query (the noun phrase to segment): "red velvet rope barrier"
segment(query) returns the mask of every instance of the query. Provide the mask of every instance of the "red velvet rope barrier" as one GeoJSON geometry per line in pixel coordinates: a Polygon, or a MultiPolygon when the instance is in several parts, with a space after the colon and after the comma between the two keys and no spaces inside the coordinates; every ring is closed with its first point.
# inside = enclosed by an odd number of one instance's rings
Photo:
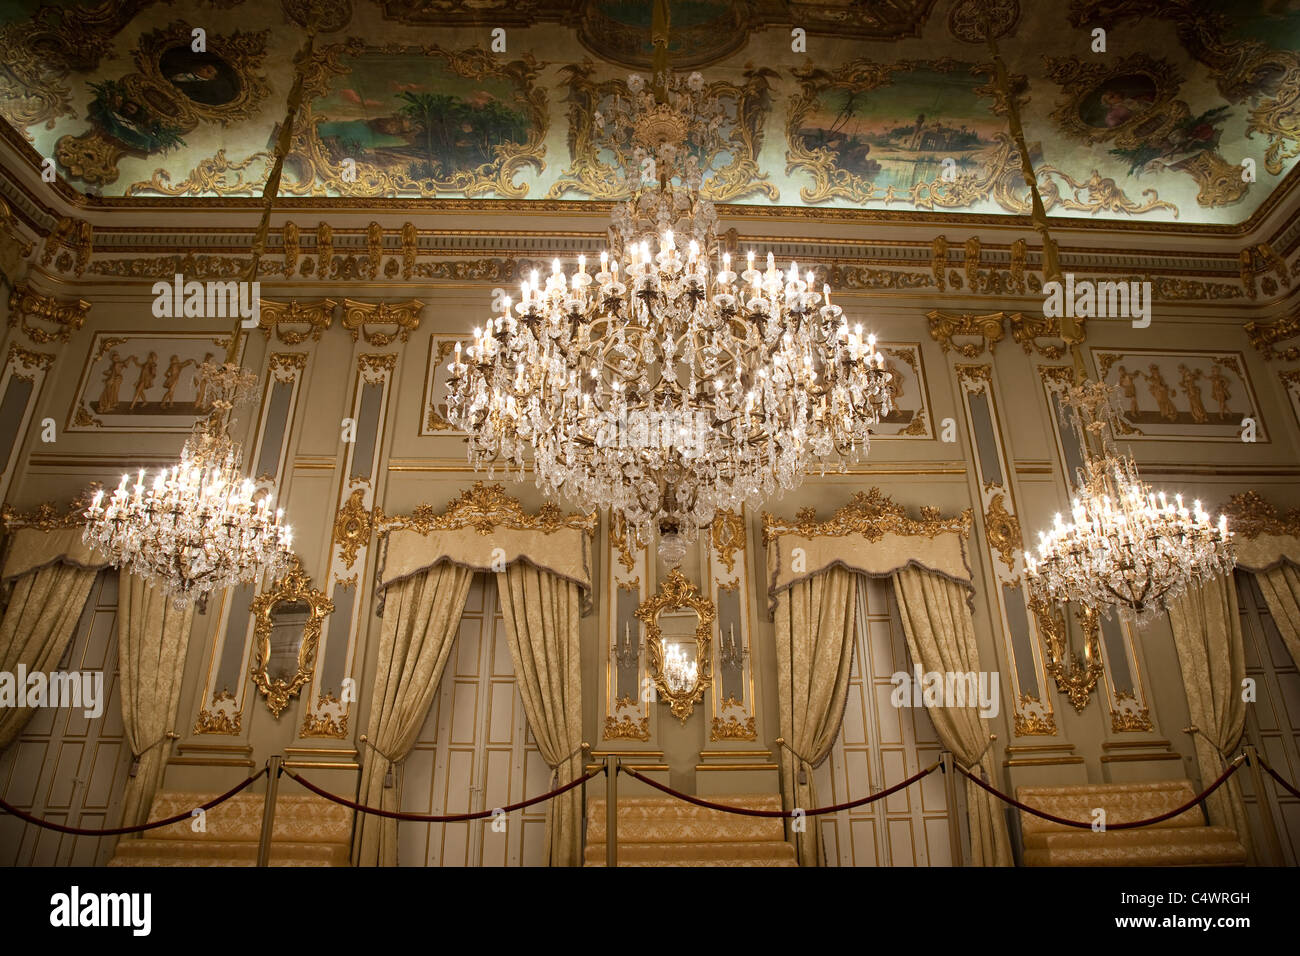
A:
{"type": "Polygon", "coordinates": [[[1256,754],[1260,764],[1271,777],[1282,787],[1295,797],[1300,799],[1300,790],[1295,787],[1282,778],[1268,763],[1263,757],[1256,754]]]}
{"type": "Polygon", "coordinates": [[[807,810],[798,814],[794,811],[756,810],[713,803],[675,790],[657,782],[627,767],[619,766],[620,771],[662,792],[697,806],[738,815],[774,818],[789,818],[813,816],[843,811],[874,802],[910,786],[940,767],[938,762],[882,792],[853,801],[832,806],[807,810]]]}
{"type": "MultiPolygon", "coordinates": [[[[66,834],[92,836],[105,836],[120,835],[145,831],[162,827],[190,819],[193,815],[193,811],[188,811],[163,820],[148,822],[140,825],[107,829],[98,829],[71,827],[38,818],[19,809],[0,799],[0,809],[26,822],[47,829],[66,834]]],[[[197,808],[207,811],[241,792],[267,772],[265,767],[232,789],[197,808]]]]}
{"type": "Polygon", "coordinates": [[[491,817],[498,811],[511,812],[557,797],[605,771],[603,766],[582,776],[555,790],[509,806],[465,814],[441,815],[425,815],[383,810],[361,804],[321,789],[290,770],[284,768],[283,773],[317,795],[359,812],[402,821],[440,823],[471,821],[491,817]]]}
{"type": "MultiPolygon", "coordinates": [[[[1239,769],[1243,758],[1238,757],[1220,777],[1191,801],[1176,809],[1146,820],[1103,825],[1106,831],[1134,829],[1155,824],[1174,817],[1200,804],[1221,786],[1239,769]]],[[[997,790],[959,765],[957,769],[970,780],[986,791],[1014,807],[1037,817],[1062,825],[1082,829],[1093,829],[1095,823],[1070,820],[1050,814],[1023,803],[997,790]]]]}

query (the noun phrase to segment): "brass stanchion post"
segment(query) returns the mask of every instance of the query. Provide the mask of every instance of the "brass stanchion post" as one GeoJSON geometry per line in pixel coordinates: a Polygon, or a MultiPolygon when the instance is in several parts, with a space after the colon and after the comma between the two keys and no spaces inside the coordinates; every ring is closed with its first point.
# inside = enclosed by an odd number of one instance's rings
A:
{"type": "Polygon", "coordinates": [[[960,836],[960,822],[958,808],[957,774],[953,753],[946,750],[940,754],[941,768],[945,776],[945,783],[948,811],[950,853],[952,867],[959,867],[963,865],[962,846],[960,836]]]}
{"type": "Polygon", "coordinates": [[[606,785],[606,866],[611,868],[617,866],[617,787],[618,757],[608,753],[605,757],[606,785]]]}
{"type": "Polygon", "coordinates": [[[261,832],[259,841],[257,867],[265,867],[269,865],[269,861],[273,832],[278,783],[281,770],[282,756],[277,754],[270,758],[268,766],[268,779],[261,832]]]}
{"type": "Polygon", "coordinates": [[[1256,748],[1248,743],[1243,749],[1247,764],[1251,770],[1253,783],[1266,843],[1268,844],[1269,866],[1283,866],[1283,859],[1278,835],[1265,790],[1265,783],[1256,748]]]}

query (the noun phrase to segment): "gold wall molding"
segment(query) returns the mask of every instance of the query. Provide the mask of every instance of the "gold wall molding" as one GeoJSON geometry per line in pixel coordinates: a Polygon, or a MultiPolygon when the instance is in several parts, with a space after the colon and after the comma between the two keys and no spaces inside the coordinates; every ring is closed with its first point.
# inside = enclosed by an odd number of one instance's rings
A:
{"type": "Polygon", "coordinates": [[[737,550],[743,552],[746,545],[746,534],[743,516],[729,509],[719,509],[710,528],[710,543],[727,569],[728,574],[733,574],[737,550]]]}
{"type": "Polygon", "coordinates": [[[782,535],[796,535],[807,538],[827,536],[839,537],[860,533],[870,541],[880,540],[885,534],[932,537],[950,531],[969,536],[973,513],[968,508],[958,516],[942,517],[937,507],[925,506],[921,507],[919,520],[909,517],[902,505],[896,503],[878,488],[874,487],[867,491],[859,491],[829,519],[818,522],[814,506],[799,510],[792,522],[763,511],[763,541],[765,545],[782,535]]]}
{"type": "Polygon", "coordinates": [[[339,547],[339,554],[346,569],[351,569],[356,561],[358,550],[369,542],[374,524],[371,513],[364,505],[365,489],[354,489],[343,507],[338,510],[333,529],[333,543],[339,547]]]}
{"type": "MultiPolygon", "coordinates": [[[[1035,352],[1049,360],[1056,361],[1063,357],[1069,344],[1062,337],[1059,317],[1028,316],[1018,312],[1009,317],[1012,337],[1015,342],[1021,345],[1026,355],[1035,352]],[[1044,343],[1039,340],[1053,338],[1060,340],[1063,344],[1044,343]]],[[[1081,342],[1086,339],[1085,325],[1086,317],[1075,318],[1082,334],[1081,342]]]]}
{"type": "Polygon", "coordinates": [[[1111,728],[1114,733],[1139,732],[1149,732],[1155,730],[1148,707],[1142,705],[1130,691],[1118,690],[1115,695],[1116,706],[1110,710],[1111,728]]]}
{"type": "Polygon", "coordinates": [[[731,740],[757,740],[756,718],[751,714],[742,722],[734,716],[730,716],[725,719],[716,716],[712,720],[710,735],[710,741],[731,740]]]}
{"type": "Polygon", "coordinates": [[[30,511],[19,511],[12,505],[7,503],[0,507],[0,523],[8,531],[24,528],[33,528],[45,531],[61,530],[82,527],[85,523],[85,512],[89,507],[91,498],[96,491],[100,489],[100,483],[94,482],[81,495],[65,506],[61,506],[51,502],[43,502],[30,511]]]}
{"type": "Polygon", "coordinates": [[[619,719],[606,714],[602,736],[605,740],[623,739],[650,740],[649,717],[645,716],[635,719],[631,716],[626,715],[619,719]]]}
{"type": "Polygon", "coordinates": [[[298,736],[302,738],[328,738],[345,739],[347,735],[347,727],[349,714],[346,708],[336,716],[325,709],[332,705],[338,708],[340,701],[329,694],[321,694],[318,700],[316,713],[309,710],[305,713],[303,723],[298,736]]]}
{"type": "Polygon", "coordinates": [[[226,690],[213,694],[212,709],[201,708],[194,727],[194,734],[206,734],[236,736],[242,734],[242,713],[239,709],[235,696],[226,690]],[[222,706],[224,704],[236,709],[229,710],[222,706]]]}
{"type": "Polygon", "coordinates": [[[1058,733],[1054,713],[1047,711],[1042,703],[1034,694],[1022,693],[1018,699],[1018,705],[1014,714],[1014,731],[1016,736],[1054,736],[1058,733]]]}
{"type": "Polygon", "coordinates": [[[250,670],[250,677],[265,699],[268,708],[277,719],[293,695],[311,679],[316,663],[317,650],[324,618],[334,611],[334,603],[322,592],[312,587],[310,578],[295,555],[286,573],[252,601],[251,609],[254,619],[254,638],[257,656],[250,670]],[[287,680],[269,675],[270,639],[274,624],[272,617],[275,606],[281,603],[305,603],[309,610],[298,652],[298,661],[296,673],[287,680]]]}

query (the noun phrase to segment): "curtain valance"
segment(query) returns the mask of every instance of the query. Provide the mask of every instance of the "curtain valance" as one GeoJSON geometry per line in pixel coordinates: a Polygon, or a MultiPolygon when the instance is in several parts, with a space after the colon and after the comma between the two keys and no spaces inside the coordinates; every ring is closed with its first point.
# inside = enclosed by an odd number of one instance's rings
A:
{"type": "Polygon", "coordinates": [[[478,483],[449,503],[443,513],[436,513],[430,505],[420,505],[409,516],[377,517],[381,546],[377,578],[378,612],[383,613],[385,591],[394,583],[424,572],[443,560],[475,571],[498,572],[520,561],[575,583],[579,587],[583,615],[592,610],[591,538],[597,526],[597,512],[564,514],[554,504],[544,504],[535,515],[526,513],[518,501],[505,493],[503,486],[478,483]]]}
{"type": "Polygon", "coordinates": [[[1244,570],[1259,573],[1273,569],[1288,563],[1300,568],[1300,509],[1293,509],[1284,514],[1253,490],[1232,496],[1223,511],[1228,517],[1238,564],[1244,570]]]}
{"type": "Polygon", "coordinates": [[[876,488],[856,494],[828,520],[818,522],[814,508],[802,509],[792,521],[763,513],[763,536],[767,551],[769,616],[775,611],[777,593],[834,566],[872,576],[887,576],[904,567],[919,567],[950,579],[974,592],[965,546],[970,530],[972,517],[969,508],[958,516],[942,517],[936,507],[922,507],[919,519],[911,519],[901,507],[876,488]]]}
{"type": "Polygon", "coordinates": [[[0,580],[9,582],[33,571],[58,564],[90,570],[100,570],[109,564],[102,555],[82,542],[86,501],[78,498],[65,511],[44,503],[31,513],[17,513],[6,508],[2,518],[8,540],[0,580]]]}

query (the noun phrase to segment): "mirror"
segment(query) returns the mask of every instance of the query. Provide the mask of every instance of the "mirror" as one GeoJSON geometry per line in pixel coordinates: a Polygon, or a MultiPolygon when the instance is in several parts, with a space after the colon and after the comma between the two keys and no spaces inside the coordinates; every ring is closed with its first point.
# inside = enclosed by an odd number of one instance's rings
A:
{"type": "Polygon", "coordinates": [[[712,683],[712,630],[717,610],[676,567],[662,583],[658,593],[639,605],[635,616],[646,626],[646,647],[649,670],[661,699],[668,703],[672,713],[684,723],[693,711],[694,704],[702,700],[704,692],[712,683]]]}
{"type": "Polygon", "coordinates": [[[294,555],[287,573],[254,599],[251,609],[254,616],[254,640],[257,651],[250,675],[274,716],[278,717],[292,697],[311,679],[324,617],[334,610],[333,602],[321,592],[312,588],[310,578],[304,573],[299,559],[294,555]]]}

